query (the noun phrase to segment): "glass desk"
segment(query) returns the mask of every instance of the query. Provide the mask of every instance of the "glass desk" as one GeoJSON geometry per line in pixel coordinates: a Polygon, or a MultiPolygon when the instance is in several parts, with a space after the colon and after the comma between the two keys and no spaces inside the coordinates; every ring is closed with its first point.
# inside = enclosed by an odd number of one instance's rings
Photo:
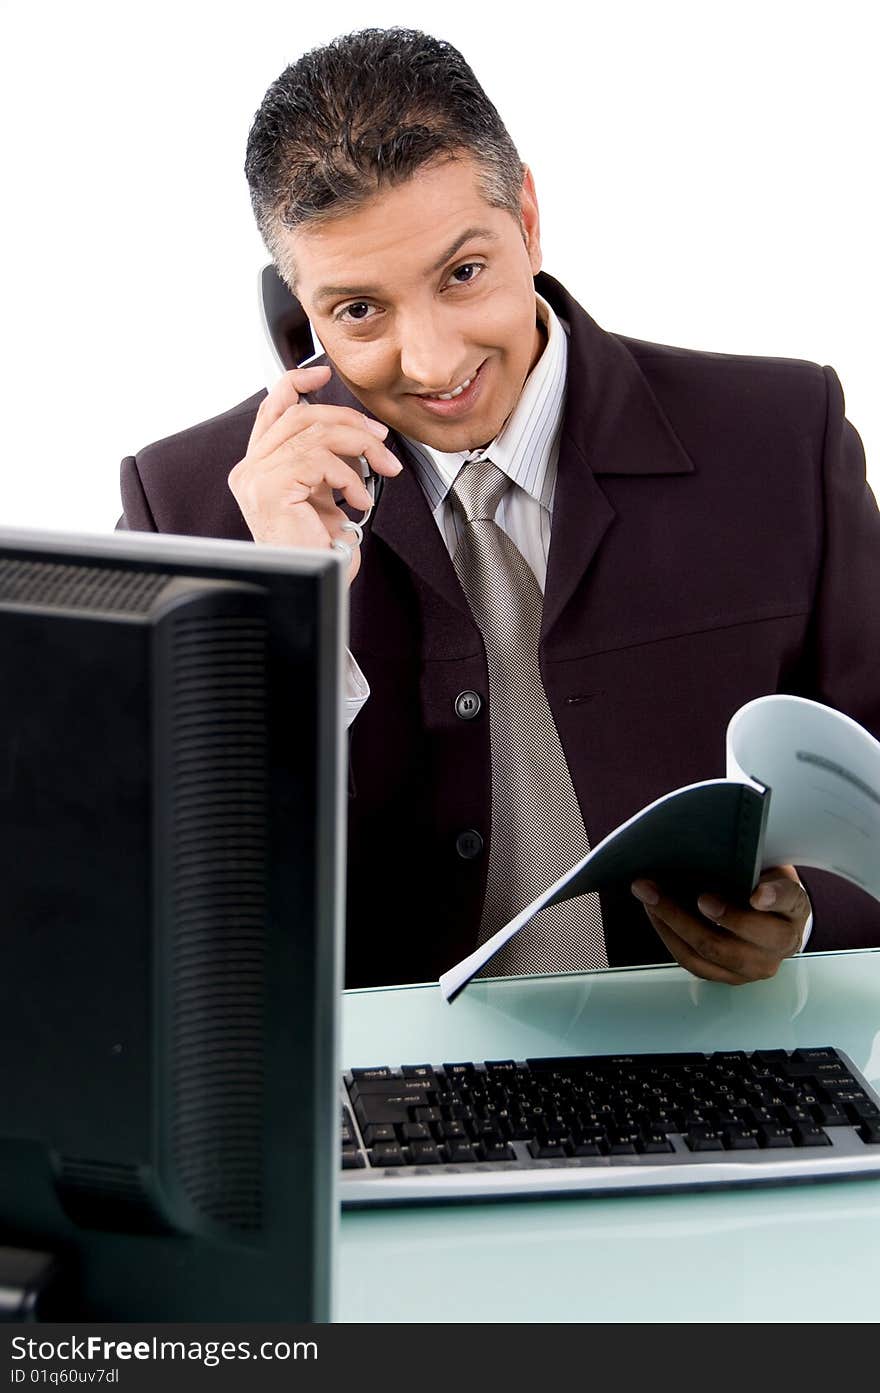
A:
{"type": "MultiPolygon", "coordinates": [[[[341,1217],[337,1263],[335,1320],[347,1322],[507,1322],[877,1321],[880,1274],[880,1180],[842,1181],[767,1188],[648,1196],[624,1196],[346,1212],[341,1217]]],[[[474,982],[449,1006],[435,985],[348,991],[343,1002],[342,1060],[345,1067],[571,1054],[837,1045],[849,1055],[875,1088],[880,1084],[880,950],[807,955],[785,962],[774,980],[737,988],[699,981],[676,966],[610,970],[579,975],[474,982]]]]}

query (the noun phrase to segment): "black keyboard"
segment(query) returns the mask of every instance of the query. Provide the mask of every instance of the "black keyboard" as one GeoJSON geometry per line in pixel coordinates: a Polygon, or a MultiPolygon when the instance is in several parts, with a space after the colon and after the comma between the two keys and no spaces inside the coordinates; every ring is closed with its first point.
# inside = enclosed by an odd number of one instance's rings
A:
{"type": "Polygon", "coordinates": [[[544,1058],[351,1069],[343,1075],[341,1197],[344,1206],[672,1189],[880,1174],[880,1098],[843,1052],[826,1046],[813,1048],[544,1058]]]}

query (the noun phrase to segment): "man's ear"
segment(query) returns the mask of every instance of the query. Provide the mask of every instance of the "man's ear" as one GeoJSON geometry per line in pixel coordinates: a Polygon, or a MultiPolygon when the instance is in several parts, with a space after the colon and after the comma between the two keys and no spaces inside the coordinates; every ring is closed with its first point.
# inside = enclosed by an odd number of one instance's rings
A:
{"type": "Polygon", "coordinates": [[[520,197],[520,217],[524,240],[529,257],[533,276],[537,275],[542,265],[542,255],[540,239],[540,217],[533,175],[529,166],[523,165],[523,182],[520,197]]]}

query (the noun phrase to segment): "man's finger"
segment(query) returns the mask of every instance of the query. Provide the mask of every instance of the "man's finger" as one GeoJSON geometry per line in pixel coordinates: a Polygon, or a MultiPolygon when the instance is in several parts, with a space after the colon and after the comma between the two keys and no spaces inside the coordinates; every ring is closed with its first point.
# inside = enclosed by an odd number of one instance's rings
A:
{"type": "Polygon", "coordinates": [[[775,873],[770,877],[762,877],[750,898],[750,905],[757,910],[793,917],[809,914],[809,902],[805,891],[798,881],[775,873]]]}
{"type": "Polygon", "coordinates": [[[371,498],[359,474],[331,451],[318,448],[292,461],[288,452],[282,449],[275,453],[280,456],[276,467],[255,471],[244,461],[234,467],[229,476],[229,486],[246,516],[263,519],[281,502],[330,502],[333,489],[341,493],[352,508],[364,511],[371,507],[371,498]]]}
{"type": "MultiPolygon", "coordinates": [[[[652,884],[650,899],[646,892],[647,882],[635,881],[632,892],[645,903],[651,921],[659,920],[681,940],[696,958],[730,974],[731,978],[746,980],[762,980],[775,974],[782,954],[763,942],[755,942],[741,937],[722,924],[718,929],[698,915],[690,913],[652,884]]],[[[686,966],[693,971],[689,960],[686,966]]],[[[791,928],[788,920],[782,922],[791,928]]],[[[726,980],[713,976],[713,980],[726,980]]],[[[757,920],[763,917],[753,914],[757,920]]]]}
{"type": "Polygon", "coordinates": [[[767,880],[757,887],[750,900],[751,908],[745,909],[726,904],[722,899],[712,894],[699,895],[697,906],[705,917],[746,941],[784,957],[790,955],[799,948],[810,911],[808,896],[800,885],[784,878],[779,880],[767,880]],[[763,890],[771,893],[762,895],[763,890]]]}
{"type": "Polygon", "coordinates": [[[658,935],[679,964],[694,975],[704,980],[721,982],[731,985],[743,985],[752,980],[702,957],[682,938],[652,911],[646,907],[648,917],[658,935]]]}
{"type": "Polygon", "coordinates": [[[258,407],[257,414],[249,439],[248,450],[254,445],[289,407],[297,404],[301,395],[325,385],[331,374],[330,365],[313,365],[313,366],[289,370],[274,384],[258,407]]]}
{"type": "Polygon", "coordinates": [[[297,402],[286,408],[257,440],[252,441],[249,452],[252,458],[265,458],[283,444],[308,430],[316,434],[316,429],[326,431],[339,427],[357,430],[364,441],[375,445],[377,441],[383,442],[388,434],[388,427],[354,408],[326,404],[297,402]]]}

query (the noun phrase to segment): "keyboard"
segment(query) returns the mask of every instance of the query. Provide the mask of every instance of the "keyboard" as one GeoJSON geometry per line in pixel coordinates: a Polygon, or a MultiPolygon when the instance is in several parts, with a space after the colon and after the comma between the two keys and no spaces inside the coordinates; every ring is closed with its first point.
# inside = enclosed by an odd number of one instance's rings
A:
{"type": "Polygon", "coordinates": [[[345,1206],[619,1193],[880,1175],[880,1098],[845,1053],[829,1045],[812,1048],[566,1057],[353,1068],[342,1076],[341,1200],[345,1206]]]}

